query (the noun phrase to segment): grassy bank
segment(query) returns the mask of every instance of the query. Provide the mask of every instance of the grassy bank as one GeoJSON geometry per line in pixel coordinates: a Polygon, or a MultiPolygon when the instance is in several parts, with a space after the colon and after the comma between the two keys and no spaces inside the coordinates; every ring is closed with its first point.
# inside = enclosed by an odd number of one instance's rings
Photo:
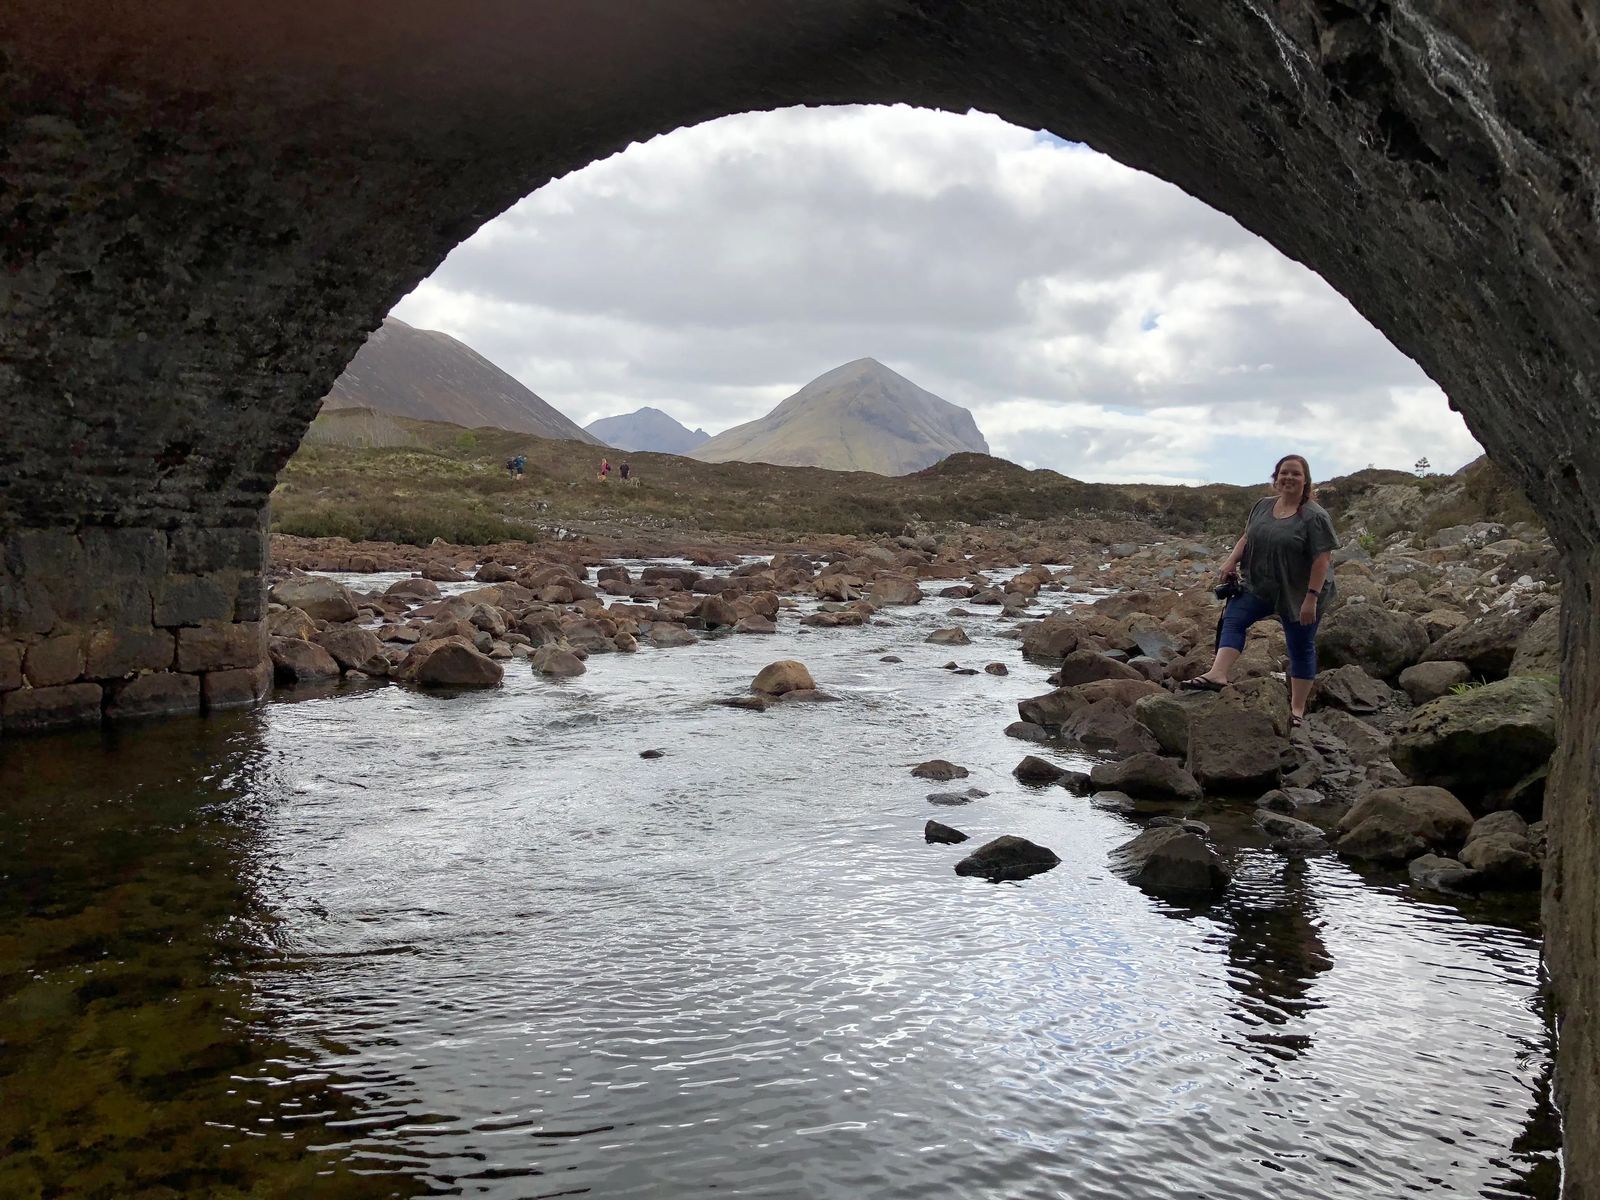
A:
{"type": "MultiPolygon", "coordinates": [[[[282,475],[273,499],[274,529],[284,533],[425,544],[436,537],[463,544],[539,539],[557,530],[607,533],[622,529],[788,536],[821,533],[867,536],[954,525],[1104,519],[1146,521],[1174,533],[1211,534],[1233,531],[1261,489],[1219,484],[1200,487],[1091,484],[982,455],[959,454],[916,474],[899,477],[747,463],[712,464],[664,454],[628,454],[636,480],[598,482],[599,448],[491,429],[472,430],[351,409],[320,415],[282,475]],[[510,480],[503,463],[518,453],[528,456],[527,477],[510,480]]],[[[1489,467],[1469,489],[1454,486],[1455,477],[1416,478],[1400,472],[1368,471],[1329,484],[1329,503],[1342,510],[1383,485],[1438,487],[1434,480],[1450,481],[1445,515],[1431,527],[1480,519],[1523,502],[1501,474],[1489,467]]]]}

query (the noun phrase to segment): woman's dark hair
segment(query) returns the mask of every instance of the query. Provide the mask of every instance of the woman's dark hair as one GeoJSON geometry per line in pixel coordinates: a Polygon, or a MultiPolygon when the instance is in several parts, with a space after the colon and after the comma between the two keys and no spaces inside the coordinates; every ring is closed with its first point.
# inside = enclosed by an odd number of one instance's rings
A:
{"type": "Polygon", "coordinates": [[[1290,454],[1284,456],[1276,463],[1271,476],[1273,482],[1276,483],[1277,477],[1283,465],[1287,462],[1293,461],[1301,466],[1304,476],[1304,481],[1298,507],[1302,507],[1313,499],[1315,495],[1310,468],[1307,461],[1303,456],[1296,454],[1290,454]]]}

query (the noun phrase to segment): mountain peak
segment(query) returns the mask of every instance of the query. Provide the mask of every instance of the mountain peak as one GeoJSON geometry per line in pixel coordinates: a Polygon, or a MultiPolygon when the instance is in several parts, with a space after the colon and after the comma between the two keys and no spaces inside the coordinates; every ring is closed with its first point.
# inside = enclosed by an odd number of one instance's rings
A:
{"type": "Polygon", "coordinates": [[[918,471],[959,450],[988,454],[988,446],[968,411],[939,398],[875,359],[867,356],[843,364],[815,378],[763,417],[719,434],[690,455],[705,461],[750,461],[897,475],[918,471]]]}
{"type": "Polygon", "coordinates": [[[684,454],[709,441],[711,437],[702,429],[689,430],[666,412],[650,406],[644,406],[630,413],[599,419],[585,427],[585,431],[608,445],[620,450],[684,454]]]}

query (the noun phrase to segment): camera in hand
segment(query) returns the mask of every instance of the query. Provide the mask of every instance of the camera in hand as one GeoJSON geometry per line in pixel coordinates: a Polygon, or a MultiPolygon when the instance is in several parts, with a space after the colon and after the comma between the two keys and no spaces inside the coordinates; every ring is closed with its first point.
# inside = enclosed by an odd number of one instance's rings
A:
{"type": "Polygon", "coordinates": [[[1214,594],[1218,600],[1226,602],[1243,593],[1246,589],[1235,575],[1224,580],[1214,588],[1214,594]]]}

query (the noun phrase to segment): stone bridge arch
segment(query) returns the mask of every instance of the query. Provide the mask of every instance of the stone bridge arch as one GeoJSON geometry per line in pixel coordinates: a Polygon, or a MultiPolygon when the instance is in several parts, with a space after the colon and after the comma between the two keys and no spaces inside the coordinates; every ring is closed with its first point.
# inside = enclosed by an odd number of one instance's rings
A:
{"type": "Polygon", "coordinates": [[[0,13],[0,713],[9,728],[249,702],[261,692],[260,578],[265,500],[330,383],[391,306],[476,227],[549,179],[658,132],[740,111],[805,103],[901,102],[960,111],[973,107],[1089,144],[1184,187],[1319,272],[1443,386],[1480,440],[1525,486],[1566,556],[1566,735],[1550,791],[1555,855],[1547,886],[1549,957],[1563,1012],[1561,1056],[1572,1196],[1600,1195],[1600,1090],[1593,1008],[1600,999],[1597,797],[1600,793],[1600,621],[1593,602],[1600,548],[1600,11],[1595,0],[978,0],[960,4],[915,0],[388,0],[144,0],[11,0],[0,13]]]}

